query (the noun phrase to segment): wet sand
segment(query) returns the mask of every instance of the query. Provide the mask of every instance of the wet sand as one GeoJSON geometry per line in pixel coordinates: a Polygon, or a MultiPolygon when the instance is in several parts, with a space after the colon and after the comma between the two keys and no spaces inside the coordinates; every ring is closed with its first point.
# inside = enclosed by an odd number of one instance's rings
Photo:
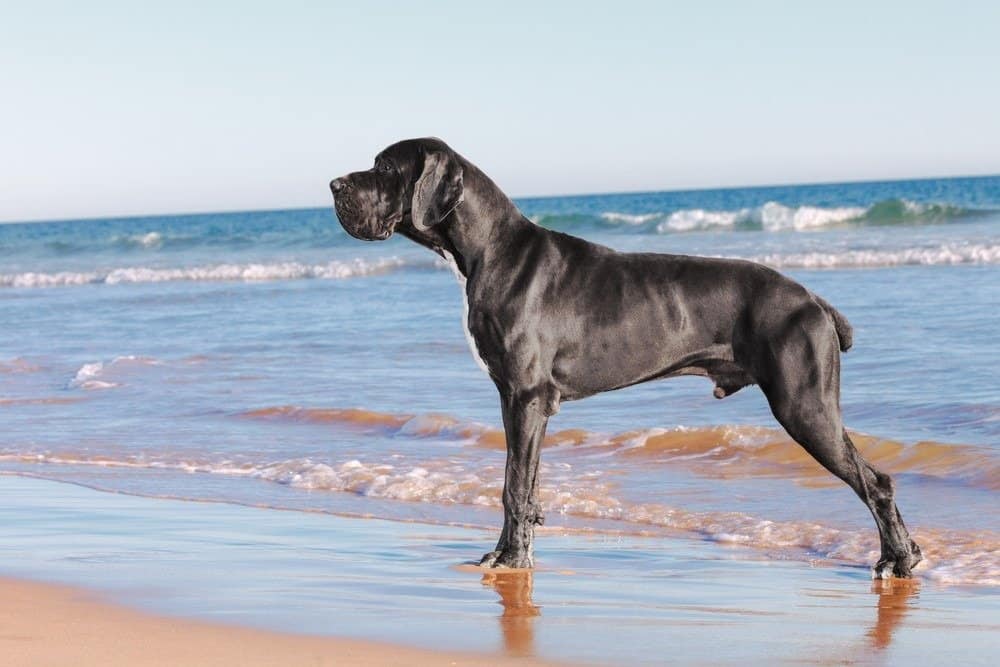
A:
{"type": "Polygon", "coordinates": [[[368,642],[278,633],[149,614],[101,601],[94,593],[75,588],[0,578],[0,628],[0,653],[4,665],[75,665],[79,667],[106,667],[144,665],[239,665],[245,667],[260,667],[278,665],[380,666],[390,664],[426,667],[441,665],[475,666],[547,664],[534,660],[514,660],[495,655],[475,655],[452,652],[439,652],[368,642]]]}
{"type": "Polygon", "coordinates": [[[109,664],[111,650],[123,664],[318,664],[335,654],[329,664],[495,664],[502,658],[602,664],[866,663],[995,664],[1000,656],[1000,591],[993,587],[945,587],[926,580],[871,582],[866,567],[812,566],[752,550],[696,540],[541,531],[538,541],[539,568],[533,572],[486,572],[466,564],[497,538],[489,531],[228,505],[141,498],[22,477],[0,475],[0,574],[20,579],[0,587],[0,652],[18,664],[109,664]],[[26,584],[24,580],[44,581],[94,590],[99,599],[69,589],[26,584]]]}

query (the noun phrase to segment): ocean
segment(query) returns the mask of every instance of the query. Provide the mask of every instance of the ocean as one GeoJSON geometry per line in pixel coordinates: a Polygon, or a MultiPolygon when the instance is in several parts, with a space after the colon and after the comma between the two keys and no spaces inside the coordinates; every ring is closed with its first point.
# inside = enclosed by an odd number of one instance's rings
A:
{"type": "MultiPolygon", "coordinates": [[[[499,528],[504,453],[497,392],[470,355],[461,327],[462,299],[453,275],[435,255],[401,238],[366,244],[348,237],[329,208],[0,224],[0,299],[5,317],[0,346],[0,472],[68,482],[119,493],[434,524],[499,528]]],[[[868,459],[895,477],[899,508],[927,558],[917,573],[942,584],[1000,587],[1000,378],[1000,177],[925,180],[533,198],[516,201],[534,222],[619,249],[748,258],[776,267],[833,303],[855,326],[855,345],[842,359],[844,422],[868,459]]],[[[690,377],[654,382],[564,405],[550,423],[540,476],[548,529],[620,536],[687,537],[785,560],[869,566],[877,557],[877,535],[870,514],[848,488],[825,472],[779,429],[758,389],[751,387],[719,402],[708,380],[690,377]]]]}

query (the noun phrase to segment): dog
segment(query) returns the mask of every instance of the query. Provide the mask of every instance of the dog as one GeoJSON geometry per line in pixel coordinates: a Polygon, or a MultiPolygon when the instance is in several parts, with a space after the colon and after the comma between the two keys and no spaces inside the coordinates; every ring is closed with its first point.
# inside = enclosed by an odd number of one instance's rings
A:
{"type": "Polygon", "coordinates": [[[831,473],[847,483],[870,509],[880,534],[881,555],[873,570],[873,578],[908,577],[922,557],[895,504],[893,482],[861,457],[843,426],[840,405],[840,354],[852,345],[852,327],[828,302],[773,269],[748,261],[653,253],[624,253],[533,224],[481,170],[437,138],[399,141],[376,155],[373,168],[337,178],[330,183],[337,218],[350,236],[367,241],[385,240],[397,232],[443,257],[453,268],[465,296],[464,326],[473,354],[499,390],[507,448],[503,501],[504,523],[496,548],[482,557],[482,567],[533,568],[534,527],[544,521],[538,498],[539,455],[548,420],[562,403],[660,378],[695,374],[711,379],[717,399],[754,384],[761,388],[776,419],[789,435],[831,473]]]}

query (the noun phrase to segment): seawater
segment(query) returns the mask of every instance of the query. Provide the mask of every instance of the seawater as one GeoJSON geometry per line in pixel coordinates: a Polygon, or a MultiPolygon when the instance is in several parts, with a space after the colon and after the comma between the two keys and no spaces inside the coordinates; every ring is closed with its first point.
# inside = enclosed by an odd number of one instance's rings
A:
{"type": "MultiPolygon", "coordinates": [[[[462,295],[444,261],[401,238],[367,245],[347,237],[329,208],[0,225],[0,293],[5,325],[0,341],[0,470],[141,495],[199,499],[435,523],[498,526],[504,455],[497,394],[470,354],[461,327],[462,295]]],[[[1000,288],[1000,177],[539,198],[516,202],[533,221],[618,249],[749,258],[779,268],[829,300],[854,323],[855,347],[842,358],[844,420],[869,459],[896,477],[899,508],[927,555],[923,576],[946,583],[1000,585],[1000,382],[997,377],[1000,288]]],[[[744,545],[785,558],[868,563],[878,551],[875,529],[867,510],[851,491],[823,471],[778,429],[759,391],[751,387],[718,402],[705,379],[683,378],[643,385],[569,404],[552,420],[543,456],[542,497],[549,523],[562,529],[689,537],[744,545]]]]}

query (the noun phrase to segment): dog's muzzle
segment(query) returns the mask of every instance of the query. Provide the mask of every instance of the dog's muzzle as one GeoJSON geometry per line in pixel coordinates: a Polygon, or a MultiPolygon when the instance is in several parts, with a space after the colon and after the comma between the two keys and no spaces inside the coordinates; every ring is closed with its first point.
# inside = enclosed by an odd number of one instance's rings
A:
{"type": "Polygon", "coordinates": [[[381,221],[359,201],[358,193],[345,178],[337,178],[330,182],[330,189],[334,196],[334,205],[337,217],[345,231],[351,236],[360,240],[371,241],[385,240],[391,236],[396,225],[400,220],[401,216],[395,216],[385,221],[381,221]]]}

